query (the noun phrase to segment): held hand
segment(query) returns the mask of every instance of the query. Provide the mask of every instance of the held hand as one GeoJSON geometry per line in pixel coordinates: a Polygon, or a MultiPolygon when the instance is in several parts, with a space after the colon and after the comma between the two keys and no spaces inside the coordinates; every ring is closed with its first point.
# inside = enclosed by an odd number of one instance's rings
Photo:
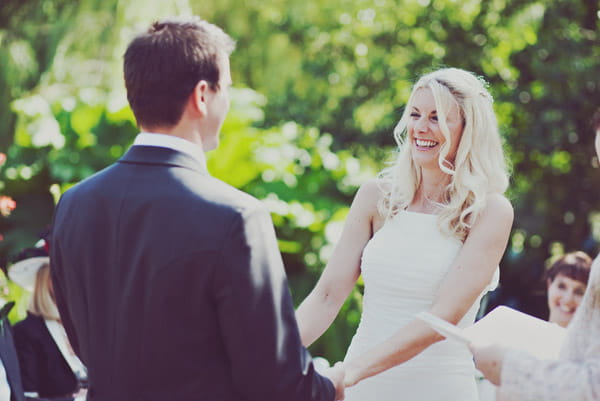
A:
{"type": "Polygon", "coordinates": [[[349,387],[353,386],[358,383],[358,373],[352,363],[345,362],[344,366],[345,372],[344,385],[345,387],[349,387]]]}
{"type": "Polygon", "coordinates": [[[345,388],[344,384],[344,380],[345,372],[342,362],[337,362],[334,366],[323,371],[321,374],[331,380],[334,385],[336,391],[335,398],[336,401],[343,400],[345,396],[344,393],[345,388]]]}
{"type": "Polygon", "coordinates": [[[470,343],[469,347],[474,357],[474,361],[477,368],[489,381],[496,385],[500,385],[501,379],[501,373],[505,354],[508,350],[507,348],[496,344],[488,345],[482,345],[470,343]]]}

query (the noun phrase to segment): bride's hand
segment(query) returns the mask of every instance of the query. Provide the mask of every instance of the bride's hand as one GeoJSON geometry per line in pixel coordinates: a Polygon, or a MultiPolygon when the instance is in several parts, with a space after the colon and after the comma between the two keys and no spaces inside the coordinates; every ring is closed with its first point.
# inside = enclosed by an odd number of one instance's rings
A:
{"type": "Polygon", "coordinates": [[[349,387],[353,386],[358,383],[359,380],[357,371],[351,363],[346,362],[345,364],[344,362],[344,368],[345,372],[344,385],[345,387],[349,387]]]}
{"type": "Polygon", "coordinates": [[[321,373],[324,376],[330,379],[334,385],[336,392],[335,396],[336,396],[335,400],[343,400],[345,396],[344,394],[345,386],[345,380],[344,382],[345,375],[345,371],[344,366],[342,362],[337,362],[333,367],[324,369],[321,373]]]}

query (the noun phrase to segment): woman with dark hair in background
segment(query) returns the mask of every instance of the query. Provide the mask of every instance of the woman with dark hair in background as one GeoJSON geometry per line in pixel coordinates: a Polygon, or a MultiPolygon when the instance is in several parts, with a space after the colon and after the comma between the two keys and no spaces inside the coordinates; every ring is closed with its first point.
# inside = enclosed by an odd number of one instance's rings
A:
{"type": "MultiPolygon", "coordinates": [[[[588,286],[581,303],[567,329],[567,335],[558,360],[541,360],[527,353],[496,345],[483,346],[471,345],[477,367],[489,381],[499,386],[498,393],[498,401],[597,401],[600,397],[600,258],[596,257],[592,265],[588,286]]],[[[600,158],[600,108],[593,117],[593,128],[595,132],[595,148],[597,157],[600,158]]]]}
{"type": "Polygon", "coordinates": [[[582,300],[588,283],[592,260],[585,252],[579,251],[575,251],[564,255],[554,262],[545,275],[547,287],[547,299],[549,311],[548,321],[557,324],[562,327],[567,327],[571,321],[582,300]]]}
{"type": "MultiPolygon", "coordinates": [[[[548,321],[556,324],[564,328],[568,326],[581,303],[587,287],[592,261],[589,255],[582,251],[575,251],[563,255],[556,260],[546,272],[544,276],[544,280],[547,286],[547,302],[549,310],[549,314],[548,321]]],[[[488,381],[483,379],[478,372],[478,386],[480,401],[491,401],[496,399],[497,388],[488,381]]]]}

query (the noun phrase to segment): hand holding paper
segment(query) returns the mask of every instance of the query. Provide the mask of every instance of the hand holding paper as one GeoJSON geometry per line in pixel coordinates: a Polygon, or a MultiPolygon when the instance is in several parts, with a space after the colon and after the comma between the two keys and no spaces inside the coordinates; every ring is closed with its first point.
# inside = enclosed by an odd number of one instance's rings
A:
{"type": "Polygon", "coordinates": [[[460,328],[428,312],[422,312],[416,316],[424,321],[446,338],[468,344],[484,345],[495,344],[528,352],[541,359],[556,359],[558,355],[567,330],[559,326],[501,305],[473,325],[466,328],[460,328]]]}
{"type": "Polygon", "coordinates": [[[509,348],[497,344],[482,346],[478,346],[470,343],[469,348],[473,354],[476,367],[482,373],[485,378],[495,385],[500,385],[501,373],[505,355],[509,348]]]}

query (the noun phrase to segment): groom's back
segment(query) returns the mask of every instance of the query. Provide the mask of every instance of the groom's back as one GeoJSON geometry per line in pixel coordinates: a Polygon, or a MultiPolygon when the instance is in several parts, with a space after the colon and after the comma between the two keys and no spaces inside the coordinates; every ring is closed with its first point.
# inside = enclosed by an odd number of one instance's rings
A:
{"type": "MultiPolygon", "coordinates": [[[[235,42],[219,28],[197,18],[159,21],[131,42],[124,55],[124,73],[128,99],[141,131],[125,156],[117,163],[66,192],[56,209],[51,250],[51,267],[57,302],[65,328],[75,349],[88,368],[90,401],[199,401],[331,401],[336,393],[331,381],[316,373],[310,355],[301,343],[289,290],[270,215],[258,201],[207,175],[203,152],[217,147],[220,128],[230,105],[227,88],[231,85],[229,58],[235,42]]],[[[343,383],[340,369],[334,370],[338,388],[343,383]]]]}
{"type": "Polygon", "coordinates": [[[256,200],[208,176],[185,168],[172,166],[118,163],[67,192],[61,201],[56,213],[53,262],[58,283],[57,293],[62,295],[70,313],[69,320],[76,337],[76,346],[89,370],[91,400],[190,400],[195,399],[228,400],[241,399],[234,392],[228,359],[222,341],[217,311],[217,298],[220,290],[217,278],[223,255],[227,250],[227,238],[246,210],[259,207],[256,200]]]}

